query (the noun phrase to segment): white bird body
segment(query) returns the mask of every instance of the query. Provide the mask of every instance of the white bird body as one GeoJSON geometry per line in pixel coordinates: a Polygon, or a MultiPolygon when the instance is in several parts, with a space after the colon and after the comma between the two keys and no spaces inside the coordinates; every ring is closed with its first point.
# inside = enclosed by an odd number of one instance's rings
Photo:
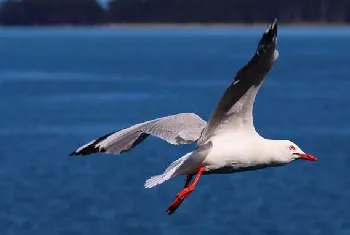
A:
{"type": "Polygon", "coordinates": [[[255,98],[266,76],[273,66],[279,55],[277,48],[277,19],[263,34],[253,58],[242,68],[237,73],[234,80],[226,90],[211,115],[207,123],[194,113],[182,113],[148,121],[106,135],[92,141],[74,151],[71,155],[85,155],[100,152],[119,154],[128,151],[143,141],[150,135],[159,137],[171,144],[185,144],[197,141],[197,145],[195,150],[186,154],[172,163],[162,174],[151,177],[145,183],[145,188],[151,188],[179,175],[188,175],[184,189],[178,194],[176,200],[168,207],[169,214],[173,213],[187,196],[193,191],[199,179],[202,174],[225,174],[285,165],[297,159],[316,161],[315,157],[305,153],[295,144],[288,140],[277,140],[265,139],[256,132],[253,122],[253,107],[255,98]],[[197,175],[194,182],[189,184],[193,175],[197,175]]]}
{"type": "Polygon", "coordinates": [[[206,171],[210,172],[231,173],[236,171],[240,171],[251,167],[255,167],[260,168],[260,166],[266,165],[265,162],[266,158],[263,153],[263,150],[265,150],[264,139],[256,133],[237,132],[233,134],[235,135],[219,136],[212,139],[213,144],[213,148],[203,162],[203,164],[206,168],[206,171]]]}
{"type": "MultiPolygon", "coordinates": [[[[184,156],[187,160],[174,172],[169,172],[168,168],[161,176],[168,179],[179,175],[196,174],[199,168],[203,166],[205,167],[203,174],[226,174],[244,171],[255,170],[270,167],[280,166],[288,163],[292,160],[294,160],[292,156],[289,161],[281,157],[281,150],[275,147],[282,146],[287,147],[294,144],[290,141],[286,140],[272,140],[263,138],[256,131],[250,131],[250,132],[242,130],[237,132],[229,132],[225,135],[218,135],[209,140],[211,146],[209,151],[205,151],[204,155],[201,149],[190,152],[184,156]]],[[[146,180],[145,188],[150,188],[164,182],[161,180],[158,182],[153,181],[152,185],[146,180]]],[[[300,149],[299,152],[303,153],[300,149]]]]}

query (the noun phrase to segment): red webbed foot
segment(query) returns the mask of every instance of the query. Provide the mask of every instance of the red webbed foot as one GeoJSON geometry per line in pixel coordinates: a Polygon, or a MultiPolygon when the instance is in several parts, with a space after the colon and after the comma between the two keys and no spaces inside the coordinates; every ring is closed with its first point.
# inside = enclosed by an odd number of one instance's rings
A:
{"type": "Polygon", "coordinates": [[[205,169],[205,167],[200,167],[195,179],[192,184],[189,184],[192,178],[192,175],[188,175],[186,181],[185,187],[176,195],[176,198],[170,205],[167,209],[166,212],[170,215],[175,212],[178,207],[179,207],[186,197],[187,197],[193,192],[200,177],[204,171],[205,169]]]}

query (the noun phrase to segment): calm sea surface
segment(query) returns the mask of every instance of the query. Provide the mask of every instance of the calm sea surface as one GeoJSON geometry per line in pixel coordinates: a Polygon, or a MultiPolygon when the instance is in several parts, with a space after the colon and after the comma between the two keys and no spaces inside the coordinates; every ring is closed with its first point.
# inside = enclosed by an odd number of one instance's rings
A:
{"type": "Polygon", "coordinates": [[[94,138],[112,131],[143,121],[180,112],[196,112],[206,120],[238,69],[250,59],[265,28],[243,28],[73,29],[0,29],[0,235],[102,235],[135,234],[150,235],[163,234],[176,235],[193,234],[210,235],[214,234],[319,235],[350,235],[350,30],[343,28],[279,28],[279,45],[280,57],[260,91],[255,106],[255,124],[261,135],[271,138],[291,139],[300,145],[303,150],[318,157],[318,163],[299,161],[284,167],[237,174],[203,176],[195,191],[171,217],[164,212],[183,185],[185,177],[179,177],[151,190],[143,188],[144,181],[152,175],[160,173],[174,160],[192,149],[193,145],[173,146],[152,137],[130,152],[119,156],[97,154],[86,157],[68,157],[71,151],[94,138]]]}

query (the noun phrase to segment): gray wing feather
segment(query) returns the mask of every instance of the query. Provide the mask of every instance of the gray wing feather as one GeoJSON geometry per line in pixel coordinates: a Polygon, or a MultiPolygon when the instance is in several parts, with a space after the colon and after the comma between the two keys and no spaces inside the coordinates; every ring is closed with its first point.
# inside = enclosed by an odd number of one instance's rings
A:
{"type": "Polygon", "coordinates": [[[252,111],[253,113],[253,104],[257,93],[264,79],[272,67],[278,56],[278,51],[276,50],[277,34],[277,20],[275,20],[273,24],[271,24],[263,35],[258,45],[258,47],[252,59],[241,69],[237,73],[234,80],[230,85],[225,92],[209,118],[207,127],[203,130],[202,135],[198,143],[198,145],[205,143],[213,136],[229,130],[243,128],[254,130],[252,111]]]}
{"type": "Polygon", "coordinates": [[[71,155],[87,155],[92,153],[101,152],[119,154],[128,151],[142,142],[150,135],[158,137],[166,141],[171,144],[187,144],[198,140],[202,131],[206,125],[206,121],[205,121],[197,115],[193,113],[181,113],[179,114],[173,115],[152,120],[137,124],[125,129],[110,133],[90,142],[74,151],[71,155]]]}

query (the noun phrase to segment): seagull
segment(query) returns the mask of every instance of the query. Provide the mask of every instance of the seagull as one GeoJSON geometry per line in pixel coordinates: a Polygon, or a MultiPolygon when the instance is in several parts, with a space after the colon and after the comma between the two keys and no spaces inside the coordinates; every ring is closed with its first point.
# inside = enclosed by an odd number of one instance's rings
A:
{"type": "Polygon", "coordinates": [[[212,113],[207,122],[194,113],[181,113],[152,120],[137,124],[127,128],[104,135],[75,150],[71,155],[86,155],[94,153],[105,153],[120,154],[128,151],[138,145],[151,135],[162,139],[173,145],[196,143],[195,149],[171,163],[162,174],[151,177],[145,183],[145,188],[151,188],[164,182],[176,176],[186,176],[184,188],[177,194],[175,199],[166,210],[170,216],[194,190],[201,176],[212,174],[225,174],[262,169],[264,168],[282,166],[297,160],[317,161],[316,157],[306,153],[296,144],[289,140],[278,140],[263,138],[255,129],[253,122],[253,104],[259,89],[267,75],[273,66],[279,55],[277,48],[277,32],[278,24],[276,18],[273,23],[269,25],[259,41],[258,46],[251,60],[238,71],[233,81],[226,90],[212,113]]]}

